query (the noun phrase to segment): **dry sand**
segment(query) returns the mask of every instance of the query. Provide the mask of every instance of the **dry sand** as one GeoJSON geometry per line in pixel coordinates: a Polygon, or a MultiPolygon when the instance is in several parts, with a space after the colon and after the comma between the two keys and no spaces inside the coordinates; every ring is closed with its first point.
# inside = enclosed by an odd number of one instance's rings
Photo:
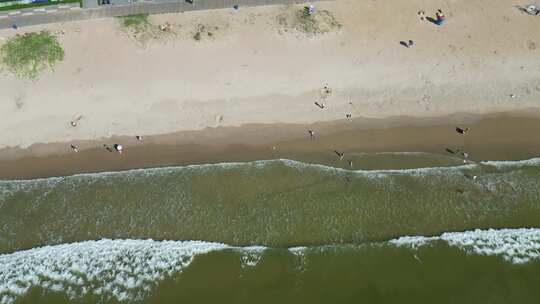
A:
{"type": "MultiPolygon", "coordinates": [[[[54,32],[62,29],[66,34],[58,34],[67,56],[52,72],[45,72],[37,81],[25,81],[4,73],[0,77],[0,131],[0,148],[11,147],[25,148],[37,143],[60,143],[108,138],[114,136],[155,135],[217,127],[239,126],[249,124],[306,124],[344,119],[348,112],[354,117],[383,118],[396,116],[421,117],[440,117],[456,113],[481,114],[522,111],[535,118],[540,104],[540,18],[523,14],[513,7],[521,1],[441,1],[437,0],[385,1],[338,0],[316,3],[317,10],[329,10],[343,27],[309,37],[286,26],[279,17],[300,8],[278,6],[207,11],[150,16],[155,25],[171,22],[174,33],[155,39],[137,40],[120,29],[116,19],[96,20],[22,28],[17,33],[46,29],[54,32]],[[432,16],[438,7],[448,15],[447,23],[439,27],[418,18],[418,10],[432,16]],[[192,37],[201,24],[213,34],[197,41],[192,37]],[[410,39],[415,41],[415,47],[405,49],[398,41],[410,39]],[[69,121],[82,114],[77,127],[71,127],[69,121]],[[326,83],[333,91],[326,97],[321,91],[326,83]],[[314,105],[315,101],[327,104],[323,110],[314,105]]],[[[70,151],[67,144],[37,148],[41,152],[70,151]]],[[[0,158],[12,158],[14,149],[0,151],[0,158]]],[[[15,34],[13,30],[0,31],[0,37],[5,38],[15,34]]],[[[290,129],[284,128],[279,132],[288,133],[290,129]]],[[[259,130],[258,137],[267,136],[259,130]]],[[[171,136],[171,143],[178,141],[171,136]]]]}

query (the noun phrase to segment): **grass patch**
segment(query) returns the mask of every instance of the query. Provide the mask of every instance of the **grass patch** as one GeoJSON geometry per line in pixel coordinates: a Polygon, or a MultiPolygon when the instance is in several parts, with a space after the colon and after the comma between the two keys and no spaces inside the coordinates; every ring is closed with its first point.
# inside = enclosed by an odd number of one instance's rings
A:
{"type": "Polygon", "coordinates": [[[277,16],[277,22],[282,28],[283,32],[295,31],[310,36],[314,36],[318,34],[323,34],[338,30],[342,27],[331,12],[326,10],[318,10],[311,13],[308,7],[304,7],[301,9],[295,8],[289,9],[284,13],[277,16]]]}
{"type": "Polygon", "coordinates": [[[2,65],[8,70],[19,77],[26,78],[35,79],[44,69],[49,68],[52,70],[57,62],[63,60],[64,56],[64,50],[54,35],[51,34],[47,31],[32,32],[14,36],[7,41],[0,49],[0,57],[2,65]]]}
{"type": "Polygon", "coordinates": [[[148,19],[149,14],[138,14],[134,15],[130,15],[122,17],[120,17],[121,21],[121,25],[126,29],[131,30],[138,32],[143,31],[150,25],[150,23],[148,19]]]}
{"type": "Polygon", "coordinates": [[[120,17],[119,18],[121,29],[128,34],[128,36],[134,39],[141,47],[145,47],[152,41],[164,41],[165,38],[175,35],[173,28],[173,25],[167,22],[157,25],[152,23],[148,14],[137,14],[120,17]]]}
{"type": "Polygon", "coordinates": [[[296,12],[297,22],[298,20],[297,29],[301,31],[308,33],[315,32],[318,30],[317,25],[318,25],[316,20],[314,14],[310,13],[309,9],[305,8],[296,12]]]}
{"type": "Polygon", "coordinates": [[[326,10],[322,10],[311,13],[305,8],[296,12],[297,21],[295,28],[299,31],[311,35],[327,33],[337,29],[341,28],[342,25],[336,20],[332,13],[326,10]]]}

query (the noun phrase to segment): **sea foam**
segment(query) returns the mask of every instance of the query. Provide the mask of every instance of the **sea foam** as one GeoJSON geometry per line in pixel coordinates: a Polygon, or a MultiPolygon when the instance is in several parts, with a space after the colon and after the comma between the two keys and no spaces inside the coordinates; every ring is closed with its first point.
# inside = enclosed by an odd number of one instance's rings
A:
{"type": "Polygon", "coordinates": [[[228,248],[225,244],[193,241],[113,240],[104,239],[97,241],[90,241],[37,248],[8,254],[0,255],[0,303],[13,303],[17,297],[25,294],[32,286],[38,286],[51,291],[63,291],[71,298],[80,297],[90,293],[105,300],[115,298],[119,301],[130,299],[141,299],[159,281],[175,273],[181,272],[192,260],[194,256],[216,250],[228,248]]]}
{"type": "MultiPolygon", "coordinates": [[[[487,165],[502,168],[515,166],[516,168],[540,164],[540,158],[532,158],[532,159],[513,161],[484,161],[476,163],[472,162],[463,165],[436,167],[426,167],[407,169],[358,170],[345,169],[322,164],[310,163],[295,160],[285,159],[277,159],[261,160],[246,162],[228,162],[208,164],[197,164],[182,166],[172,166],[151,168],[133,169],[122,171],[109,171],[94,173],[80,173],[70,176],[41,178],[25,180],[0,180],[0,190],[5,185],[24,187],[36,183],[47,183],[52,184],[61,182],[68,178],[106,178],[114,176],[137,175],[141,176],[157,174],[169,174],[184,170],[202,173],[206,171],[218,169],[230,169],[246,167],[263,168],[270,165],[281,164],[299,170],[307,169],[309,168],[332,172],[351,172],[373,176],[380,176],[399,173],[406,174],[414,174],[437,173],[466,169],[472,169],[478,167],[478,164],[487,165]]],[[[391,152],[393,154],[428,154],[421,152],[391,152]]],[[[379,154],[390,154],[390,152],[384,152],[379,154]]]]}
{"type": "Polygon", "coordinates": [[[391,244],[415,248],[427,245],[434,241],[445,241],[451,246],[455,246],[470,253],[485,255],[494,255],[503,257],[507,261],[516,264],[522,264],[540,258],[540,228],[522,228],[520,229],[500,229],[478,230],[462,232],[448,232],[436,237],[408,236],[402,237],[390,241],[391,244]]]}
{"type": "MultiPolygon", "coordinates": [[[[229,249],[240,252],[243,266],[256,266],[266,248],[261,246],[243,247],[234,247],[219,243],[196,241],[112,240],[104,239],[97,241],[88,241],[37,248],[0,255],[0,303],[9,304],[25,294],[34,286],[39,286],[45,290],[62,292],[72,299],[76,299],[89,295],[97,296],[104,301],[115,299],[119,301],[134,300],[142,300],[162,280],[172,275],[179,273],[189,265],[195,256],[213,251],[229,249]]],[[[502,256],[508,262],[519,264],[526,263],[534,259],[540,259],[540,228],[521,229],[479,230],[464,232],[450,232],[431,237],[417,236],[407,236],[389,241],[390,244],[414,248],[426,246],[435,241],[442,241],[473,254],[502,256]]],[[[295,247],[287,250],[301,259],[301,264],[305,263],[304,258],[306,252],[326,250],[337,246],[319,246],[315,247],[295,247]]],[[[354,248],[349,245],[339,245],[338,248],[354,248]]]]}

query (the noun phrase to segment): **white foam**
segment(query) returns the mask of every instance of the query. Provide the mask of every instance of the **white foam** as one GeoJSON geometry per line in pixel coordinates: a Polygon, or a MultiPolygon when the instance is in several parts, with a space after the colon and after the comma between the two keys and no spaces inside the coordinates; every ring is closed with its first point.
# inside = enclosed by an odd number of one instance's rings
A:
{"type": "Polygon", "coordinates": [[[487,165],[496,166],[494,167],[502,168],[512,166],[519,167],[526,166],[539,165],[540,163],[540,158],[532,158],[532,159],[516,161],[487,161],[481,162],[482,164],[487,165]]]}
{"type": "Polygon", "coordinates": [[[306,254],[308,250],[308,247],[300,246],[296,246],[298,247],[292,247],[288,248],[288,251],[296,257],[296,265],[295,269],[300,273],[302,273],[306,270],[307,266],[307,263],[306,254]]]}
{"type": "Polygon", "coordinates": [[[427,245],[431,242],[439,240],[447,242],[449,245],[458,247],[471,253],[486,255],[497,255],[512,263],[519,264],[526,263],[534,259],[540,259],[540,228],[522,228],[520,229],[500,229],[478,230],[463,232],[450,232],[434,237],[410,236],[401,237],[390,241],[390,243],[399,246],[407,246],[415,248],[427,245]]]}
{"type": "MultiPolygon", "coordinates": [[[[114,299],[121,301],[143,299],[156,284],[167,277],[180,272],[189,265],[195,256],[217,250],[230,249],[240,252],[243,266],[256,266],[267,248],[261,246],[243,247],[234,247],[223,244],[199,241],[105,240],[87,241],[77,243],[49,246],[0,255],[0,304],[12,304],[18,297],[27,293],[31,287],[36,286],[52,291],[64,291],[72,300],[87,295],[99,296],[105,302],[114,299]]],[[[390,241],[391,244],[416,248],[428,245],[435,241],[442,241],[471,253],[486,255],[497,255],[512,263],[519,264],[528,262],[534,259],[540,259],[540,228],[521,229],[479,230],[464,232],[451,232],[432,237],[414,236],[401,237],[390,241]]],[[[306,251],[313,247],[293,247],[288,250],[300,259],[300,266],[303,267],[306,251]]],[[[315,247],[323,251],[334,246],[315,247]]],[[[348,247],[339,244],[338,248],[348,247]]]]}
{"type": "Polygon", "coordinates": [[[288,248],[289,252],[297,256],[303,256],[305,252],[308,248],[309,247],[302,246],[298,246],[296,247],[292,247],[288,248]]]}
{"type": "Polygon", "coordinates": [[[148,291],[157,281],[180,271],[188,265],[196,255],[230,247],[223,244],[197,241],[184,241],[122,240],[109,240],[105,239],[98,241],[88,241],[77,243],[42,247],[8,254],[0,255],[0,303],[13,303],[18,296],[24,295],[32,286],[38,285],[44,288],[53,291],[65,290],[71,298],[82,297],[86,292],[102,297],[105,301],[115,298],[119,301],[130,299],[138,300],[144,297],[144,291],[148,291]]]}
{"type": "Polygon", "coordinates": [[[286,165],[293,168],[299,169],[310,168],[314,168],[330,172],[353,173],[359,175],[363,175],[367,177],[378,178],[387,176],[391,174],[406,174],[410,175],[414,174],[421,175],[428,173],[440,173],[464,169],[472,169],[476,168],[476,165],[472,163],[463,165],[456,166],[438,167],[431,167],[407,169],[394,169],[372,170],[353,170],[338,168],[320,164],[314,164],[301,162],[292,160],[283,159],[279,161],[281,161],[286,165]]]}
{"type": "MultiPolygon", "coordinates": [[[[122,175],[135,175],[164,174],[177,172],[179,170],[198,171],[202,172],[218,168],[236,168],[248,165],[258,168],[262,168],[276,163],[281,163],[295,169],[314,168],[327,171],[342,172],[354,172],[369,175],[381,175],[393,173],[413,174],[415,173],[420,174],[433,172],[450,171],[454,170],[475,168],[477,166],[473,163],[458,166],[430,167],[409,169],[385,170],[350,170],[326,165],[309,163],[287,159],[273,159],[271,160],[262,160],[247,162],[228,162],[209,164],[202,164],[182,166],[173,166],[152,168],[134,169],[123,171],[117,171],[93,173],[82,173],[73,175],[67,177],[77,177],[81,178],[88,177],[106,177],[122,175]]],[[[514,161],[490,161],[478,162],[481,164],[499,167],[536,165],[540,165],[540,158],[533,158],[533,159],[514,161]]],[[[26,186],[30,182],[50,182],[54,183],[63,181],[66,177],[52,177],[48,178],[41,178],[29,180],[0,180],[0,186],[8,184],[19,183],[19,186],[26,186]]],[[[424,152],[381,152],[380,154],[402,154],[419,155],[424,152]]]]}
{"type": "Polygon", "coordinates": [[[439,237],[434,237],[414,236],[404,236],[397,239],[390,240],[389,242],[392,244],[399,246],[407,246],[415,248],[418,247],[426,245],[428,242],[439,239],[437,238],[439,237]]]}
{"type": "Polygon", "coordinates": [[[255,267],[259,262],[262,257],[263,252],[268,248],[261,246],[251,246],[249,247],[238,248],[242,255],[241,256],[242,267],[255,267]]]}

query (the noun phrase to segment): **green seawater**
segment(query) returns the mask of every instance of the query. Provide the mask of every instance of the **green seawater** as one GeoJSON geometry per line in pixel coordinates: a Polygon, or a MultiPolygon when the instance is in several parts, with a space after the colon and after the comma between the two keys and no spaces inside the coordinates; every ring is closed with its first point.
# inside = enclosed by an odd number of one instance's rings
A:
{"type": "Polygon", "coordinates": [[[242,262],[243,253],[233,250],[216,251],[196,257],[190,266],[181,273],[175,274],[155,284],[142,299],[122,301],[117,299],[94,295],[71,298],[61,291],[52,291],[39,287],[33,288],[26,294],[18,299],[15,303],[175,303],[468,303],[538,303],[540,278],[540,260],[521,265],[511,264],[498,257],[469,254],[441,242],[431,246],[423,247],[415,250],[385,245],[373,245],[358,247],[312,248],[301,254],[294,254],[284,249],[269,249],[263,252],[255,264],[247,265],[242,262]]]}
{"type": "Polygon", "coordinates": [[[540,223],[540,165],[533,161],[506,166],[476,164],[454,167],[388,171],[354,171],[285,160],[222,164],[138,170],[125,172],[93,174],[25,181],[0,181],[0,252],[7,252],[39,246],[105,238],[115,239],[198,240],[221,242],[233,245],[263,245],[275,247],[358,243],[384,240],[403,235],[432,235],[447,231],[460,231],[478,228],[538,227],[540,223]]]}
{"type": "Polygon", "coordinates": [[[515,162],[452,163],[446,166],[403,170],[354,170],[287,160],[277,160],[161,168],[68,176],[22,181],[0,181],[0,263],[0,303],[295,303],[299,302],[322,303],[537,303],[540,298],[540,238],[515,241],[521,245],[507,249],[504,240],[494,246],[531,259],[520,263],[503,258],[500,253],[465,250],[440,240],[418,248],[391,245],[388,240],[407,235],[438,235],[444,232],[494,228],[540,227],[540,159],[515,162]],[[180,245],[160,246],[167,243],[159,240],[200,240],[233,247],[197,252],[177,251],[180,245]],[[86,240],[134,240],[133,247],[107,247],[109,243],[85,243],[86,240]],[[146,239],[156,240],[156,251],[149,251],[146,239]],[[254,250],[247,246],[265,246],[264,250],[254,250]],[[520,252],[522,244],[529,246],[528,252],[520,252]],[[299,251],[288,249],[296,246],[306,247],[299,251]],[[153,271],[140,275],[144,269],[153,271]],[[76,244],[71,248],[61,244],[76,244]]]}

